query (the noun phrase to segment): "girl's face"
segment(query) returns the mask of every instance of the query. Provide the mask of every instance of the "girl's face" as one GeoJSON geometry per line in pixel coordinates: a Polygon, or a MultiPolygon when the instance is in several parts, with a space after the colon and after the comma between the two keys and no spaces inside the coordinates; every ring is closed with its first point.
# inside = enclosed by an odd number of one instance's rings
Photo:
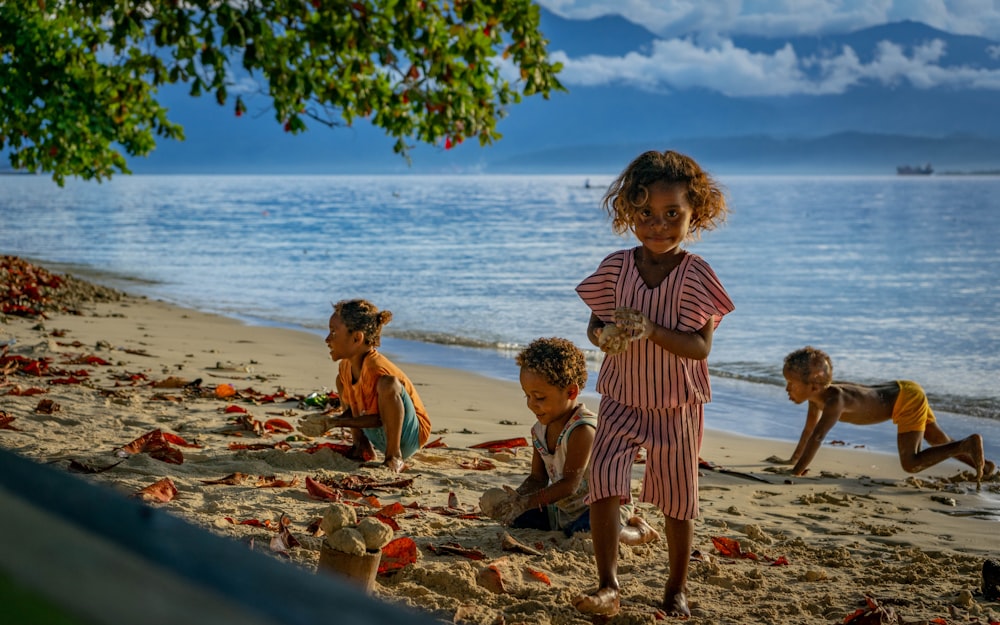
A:
{"type": "Polygon", "coordinates": [[[329,332],[325,340],[332,360],[337,361],[352,355],[355,345],[353,334],[348,329],[339,315],[335,313],[329,318],[329,332]]]}
{"type": "Polygon", "coordinates": [[[545,377],[534,371],[522,367],[520,374],[520,382],[526,397],[527,406],[536,417],[538,421],[546,426],[562,418],[569,416],[575,407],[575,402],[578,392],[576,385],[572,385],[566,388],[561,388],[551,385],[545,377]]]}
{"type": "Polygon", "coordinates": [[[685,185],[657,182],[647,187],[648,199],[645,205],[637,209],[633,217],[633,229],[637,238],[647,250],[657,255],[678,253],[681,245],[689,233],[693,210],[687,202],[685,185]]]}

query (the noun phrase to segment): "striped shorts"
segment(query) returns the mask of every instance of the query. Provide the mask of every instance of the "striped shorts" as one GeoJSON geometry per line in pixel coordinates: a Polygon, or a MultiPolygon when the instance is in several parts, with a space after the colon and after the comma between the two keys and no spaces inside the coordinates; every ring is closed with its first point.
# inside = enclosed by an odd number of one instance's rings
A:
{"type": "Polygon", "coordinates": [[[591,462],[589,503],[617,495],[623,503],[631,500],[631,472],[639,447],[647,450],[647,459],[639,501],[655,504],[668,518],[688,520],[699,517],[698,484],[698,458],[704,430],[704,405],[699,403],[670,408],[652,409],[622,405],[607,396],[602,396],[591,462]]]}

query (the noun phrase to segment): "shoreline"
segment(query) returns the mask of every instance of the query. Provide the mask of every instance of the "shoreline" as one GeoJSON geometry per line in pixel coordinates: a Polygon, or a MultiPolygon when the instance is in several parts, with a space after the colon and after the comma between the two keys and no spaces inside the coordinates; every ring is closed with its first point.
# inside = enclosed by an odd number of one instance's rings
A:
{"type": "MultiPolygon", "coordinates": [[[[112,469],[84,477],[128,496],[167,476],[180,491],[173,501],[149,504],[237,542],[267,545],[274,532],[226,520],[273,520],[286,513],[301,544],[287,551],[288,564],[315,571],[321,538],[307,534],[307,526],[328,504],[309,498],[301,484],[305,477],[363,475],[383,480],[391,476],[379,466],[360,466],[333,452],[303,453],[304,442],[292,442],[292,449],[233,450],[230,443],[275,442],[279,437],[231,436],[226,406],[238,403],[258,419],[283,418],[293,425],[310,410],[294,402],[225,401],[180,387],[152,386],[171,377],[200,382],[202,390],[224,383],[266,394],[279,390],[300,397],[332,387],[335,370],[320,336],[307,331],[258,326],[141,297],[126,296],[120,301],[86,305],[78,315],[54,314],[42,321],[11,316],[0,328],[0,342],[15,337],[9,353],[52,358],[58,368],[89,370],[86,384],[49,384],[17,375],[18,385],[46,387],[45,395],[5,396],[4,408],[19,430],[0,432],[0,446],[63,471],[72,460],[102,467],[121,460],[113,451],[154,428],[169,431],[202,446],[183,449],[185,462],[176,466],[136,453],[112,469]],[[205,484],[234,472],[301,482],[296,486],[266,488],[205,484]],[[105,359],[109,365],[70,364],[89,354],[105,359]],[[61,406],[49,414],[36,410],[41,396],[61,406]]],[[[814,464],[816,476],[793,479],[768,471],[767,455],[789,456],[794,443],[744,437],[710,427],[703,443],[702,458],[730,472],[704,470],[701,479],[702,515],[696,523],[695,547],[705,558],[692,564],[689,598],[694,615],[689,623],[783,623],[798,625],[837,620],[863,606],[866,592],[890,603],[906,619],[946,617],[955,609],[968,618],[998,618],[1000,605],[979,595],[979,568],[985,558],[996,558],[996,521],[978,517],[1000,491],[1000,482],[984,483],[980,494],[970,482],[952,482],[964,465],[946,463],[914,476],[903,473],[894,454],[825,445],[814,464]],[[788,566],[770,566],[767,560],[725,557],[712,547],[716,536],[738,539],[744,550],[771,559],[786,558],[788,566]]],[[[491,455],[472,446],[487,441],[527,436],[532,421],[518,384],[461,369],[412,362],[400,356],[398,362],[415,383],[431,415],[433,435],[448,446],[420,451],[403,477],[413,477],[411,486],[373,492],[380,502],[417,506],[399,519],[398,535],[412,536],[421,551],[415,564],[377,580],[374,596],[446,619],[488,625],[498,620],[580,625],[590,622],[569,607],[569,597],[592,587],[596,580],[589,534],[566,538],[556,532],[518,531],[517,540],[543,549],[543,557],[502,551],[497,537],[503,529],[491,521],[438,512],[454,494],[457,509],[474,515],[480,493],[493,486],[519,484],[527,474],[531,456],[522,449],[491,455]],[[477,583],[478,575],[489,563],[503,571],[507,592],[495,593],[477,583]],[[444,553],[439,548],[452,542],[484,554],[484,561],[444,553]],[[523,575],[524,566],[546,572],[550,585],[523,575]],[[493,468],[473,469],[487,459],[493,468]]],[[[660,542],[622,550],[619,572],[625,602],[619,623],[652,623],[665,579],[666,546],[660,542]]],[[[710,423],[714,412],[769,401],[719,390],[706,411],[710,423]]],[[[664,525],[660,513],[640,503],[641,514],[659,531],[664,525]]],[[[109,585],[116,584],[114,571],[99,571],[109,585]]],[[[636,487],[643,467],[637,465],[632,486],[636,487]]]]}

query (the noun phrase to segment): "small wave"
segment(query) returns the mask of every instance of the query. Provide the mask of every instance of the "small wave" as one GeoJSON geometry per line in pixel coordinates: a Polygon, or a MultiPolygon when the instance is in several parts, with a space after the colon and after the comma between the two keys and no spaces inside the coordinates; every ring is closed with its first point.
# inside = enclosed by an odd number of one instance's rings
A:
{"type": "Polygon", "coordinates": [[[494,341],[490,341],[437,332],[413,330],[390,330],[386,328],[385,335],[393,338],[433,344],[495,350],[517,350],[521,347],[494,341]]]}

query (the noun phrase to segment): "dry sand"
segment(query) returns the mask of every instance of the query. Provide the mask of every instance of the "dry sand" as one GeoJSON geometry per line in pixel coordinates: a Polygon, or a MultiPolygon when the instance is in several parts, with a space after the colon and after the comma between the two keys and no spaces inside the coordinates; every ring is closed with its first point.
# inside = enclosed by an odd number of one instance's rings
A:
{"type": "MultiPolygon", "coordinates": [[[[295,433],[242,430],[236,420],[295,422],[314,411],[299,399],[331,388],[336,370],[320,337],[312,333],[257,326],[127,295],[120,300],[81,305],[75,314],[51,313],[46,320],[8,316],[0,326],[0,344],[15,340],[6,353],[32,360],[50,358],[48,377],[12,372],[0,378],[1,409],[14,429],[0,429],[0,447],[63,469],[116,467],[85,477],[131,496],[165,477],[178,489],[170,502],[149,502],[212,532],[249,544],[268,545],[283,514],[298,545],[274,556],[316,571],[322,540],[308,529],[329,505],[307,493],[306,478],[333,482],[356,474],[377,482],[412,477],[411,484],[366,491],[376,499],[358,508],[361,515],[396,502],[406,505],[395,537],[412,537],[418,548],[418,561],[376,580],[374,597],[426,611],[445,622],[590,624],[570,606],[571,597],[594,586],[596,578],[590,536],[517,530],[514,538],[544,553],[532,555],[501,549],[502,527],[478,515],[478,496],[489,487],[519,484],[530,469],[530,448],[518,448],[499,453],[470,448],[477,443],[528,436],[532,419],[517,385],[460,371],[401,363],[417,387],[432,417],[434,435],[446,446],[421,450],[400,477],[376,465],[359,465],[328,449],[306,453],[312,445],[337,439],[304,440],[295,433]],[[115,451],[154,429],[178,436],[197,447],[170,446],[183,454],[182,464],[168,463],[141,452],[122,458],[115,451]],[[506,592],[496,592],[476,581],[490,565],[501,574],[506,592]],[[206,484],[237,472],[249,477],[241,484],[206,484]],[[237,397],[217,398],[215,387],[229,384],[238,391],[237,397]],[[234,444],[276,446],[264,449],[233,449],[234,444]],[[454,552],[465,548],[479,560],[454,552]],[[226,412],[231,405],[248,412],[226,412]]],[[[962,480],[962,465],[950,462],[913,477],[902,472],[895,457],[826,445],[814,465],[815,477],[790,479],[774,472],[766,457],[791,455],[791,445],[708,431],[701,457],[734,473],[704,470],[701,482],[702,516],[697,522],[689,592],[693,623],[780,623],[784,625],[838,623],[865,605],[866,594],[894,610],[903,622],[989,623],[1000,620],[1000,604],[985,600],[981,591],[983,561],[1000,557],[1000,524],[974,515],[984,505],[973,484],[962,480]],[[712,539],[735,539],[746,557],[721,555],[712,539]]],[[[623,609],[612,623],[651,623],[663,617],[657,610],[666,577],[667,547],[663,541],[620,550],[623,609]]],[[[662,515],[642,504],[641,515],[662,532],[662,515]]],[[[984,482],[983,492],[1000,492],[1000,482],[984,482]]],[[[634,474],[638,489],[641,464],[634,474]]]]}

